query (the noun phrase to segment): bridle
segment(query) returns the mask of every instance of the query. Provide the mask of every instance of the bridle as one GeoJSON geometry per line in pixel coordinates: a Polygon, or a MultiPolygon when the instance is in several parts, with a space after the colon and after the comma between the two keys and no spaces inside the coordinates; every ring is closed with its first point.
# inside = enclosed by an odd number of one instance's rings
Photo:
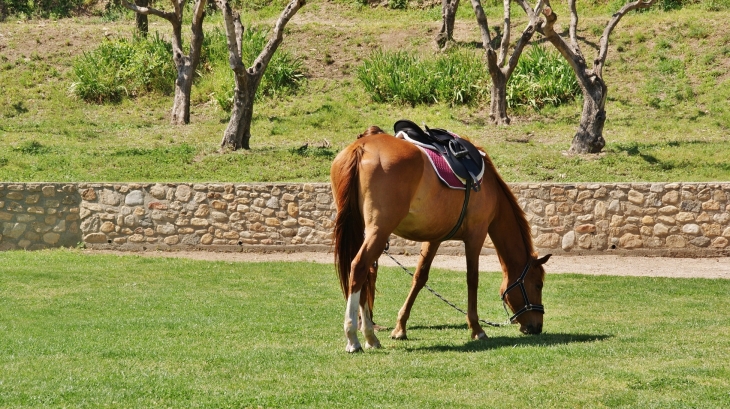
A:
{"type": "Polygon", "coordinates": [[[544,314],[544,306],[541,304],[533,304],[529,301],[525,287],[524,280],[533,262],[529,259],[519,278],[512,284],[508,286],[502,294],[501,297],[505,311],[509,315],[506,304],[506,296],[508,292],[517,287],[520,288],[525,304],[521,309],[514,313],[509,319],[509,323],[514,323],[517,317],[529,311],[535,311],[544,314]]]}

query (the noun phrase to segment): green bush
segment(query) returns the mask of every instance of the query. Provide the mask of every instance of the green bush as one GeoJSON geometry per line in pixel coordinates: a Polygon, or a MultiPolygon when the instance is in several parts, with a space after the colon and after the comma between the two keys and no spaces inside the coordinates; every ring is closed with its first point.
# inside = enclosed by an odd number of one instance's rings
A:
{"type": "MultiPolygon", "coordinates": [[[[229,65],[229,57],[225,30],[217,29],[207,33],[204,40],[201,62],[209,67],[209,78],[205,79],[215,99],[224,111],[230,111],[232,106],[234,87],[234,75],[229,65]]],[[[291,53],[279,48],[273,56],[263,76],[257,92],[257,98],[268,97],[295,92],[302,84],[304,80],[304,66],[301,60],[295,57],[291,53]]],[[[250,28],[244,31],[241,50],[242,61],[247,67],[251,66],[268,41],[268,30],[264,29],[250,28]]]]}
{"type": "Polygon", "coordinates": [[[574,99],[576,95],[580,95],[580,89],[572,68],[558,52],[539,45],[532,45],[522,55],[507,85],[507,99],[509,107],[526,106],[538,109],[546,105],[556,106],[574,99]]]}
{"type": "Polygon", "coordinates": [[[488,95],[488,87],[489,77],[484,64],[479,57],[472,53],[457,51],[431,59],[420,59],[412,53],[376,51],[357,68],[357,77],[374,102],[386,102],[407,103],[412,105],[445,102],[452,104],[468,104],[482,100],[488,95]]]}
{"type": "Polygon", "coordinates": [[[72,12],[89,4],[90,1],[84,0],[0,0],[0,18],[6,15],[15,15],[29,17],[40,17],[44,18],[53,17],[66,17],[70,16],[72,12]]]}
{"type": "MultiPolygon", "coordinates": [[[[658,0],[652,7],[665,11],[676,10],[690,5],[699,4],[703,9],[713,11],[725,10],[730,8],[730,0],[658,0]]],[[[626,4],[630,0],[610,0],[608,3],[608,9],[613,12],[617,11],[626,4]]],[[[593,4],[604,3],[608,0],[593,0],[593,4]]]]}
{"type": "Polygon", "coordinates": [[[77,58],[72,66],[75,79],[71,87],[74,94],[87,101],[101,103],[118,101],[126,95],[135,96],[149,92],[172,93],[176,75],[176,71],[172,58],[172,45],[165,41],[156,32],[155,36],[144,37],[135,36],[131,39],[117,39],[105,41],[96,49],[77,58]]]}

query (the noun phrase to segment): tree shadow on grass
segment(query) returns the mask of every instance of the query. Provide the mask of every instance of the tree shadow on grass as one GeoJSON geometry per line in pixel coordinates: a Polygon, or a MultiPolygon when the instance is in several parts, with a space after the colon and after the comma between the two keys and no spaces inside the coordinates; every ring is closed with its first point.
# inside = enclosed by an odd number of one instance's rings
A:
{"type": "Polygon", "coordinates": [[[421,347],[409,347],[405,349],[409,351],[444,352],[476,352],[492,350],[501,348],[524,347],[534,346],[537,347],[544,347],[577,343],[588,343],[602,341],[613,337],[613,335],[601,334],[591,334],[549,333],[537,335],[525,336],[520,335],[514,336],[502,336],[492,337],[482,340],[473,340],[460,345],[436,345],[421,347]]]}

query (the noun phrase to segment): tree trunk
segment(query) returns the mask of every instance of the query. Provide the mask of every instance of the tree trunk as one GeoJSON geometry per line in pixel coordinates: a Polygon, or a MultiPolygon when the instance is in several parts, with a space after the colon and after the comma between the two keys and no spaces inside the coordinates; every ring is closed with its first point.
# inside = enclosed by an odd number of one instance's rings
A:
{"type": "Polygon", "coordinates": [[[508,80],[502,71],[497,66],[495,71],[490,66],[490,74],[492,81],[490,111],[490,115],[491,122],[497,125],[510,125],[510,119],[507,114],[507,104],[506,89],[508,80]]]}
{"type": "Polygon", "coordinates": [[[305,4],[305,0],[291,0],[275,23],[274,30],[267,43],[254,61],[251,67],[247,69],[241,58],[241,46],[244,30],[239,13],[234,13],[229,4],[228,0],[217,0],[219,8],[223,11],[229,55],[229,63],[235,75],[234,101],[230,120],[223,137],[221,144],[222,149],[236,150],[241,148],[250,149],[249,143],[251,135],[250,131],[253,114],[254,99],[265,70],[278,47],[283,40],[284,28],[287,23],[298,10],[305,4]]]}
{"type": "Polygon", "coordinates": [[[190,50],[188,55],[184,54],[182,35],[183,13],[185,6],[186,0],[172,0],[174,11],[164,11],[140,5],[142,1],[148,5],[150,0],[137,0],[135,5],[126,0],[121,0],[125,7],[137,13],[146,15],[151,14],[166,19],[172,24],[173,32],[171,44],[172,44],[173,59],[177,72],[174,88],[174,98],[171,119],[173,125],[187,124],[190,120],[190,97],[195,71],[199,62],[204,34],[202,26],[205,14],[206,0],[195,0],[192,10],[193,12],[191,30],[190,50]]]}
{"type": "Polygon", "coordinates": [[[453,41],[453,33],[456,14],[460,0],[442,0],[442,26],[438,34],[436,35],[435,40],[438,48],[442,50],[446,48],[448,43],[453,41]]]}
{"type": "MultiPolygon", "coordinates": [[[[148,15],[140,13],[136,13],[136,25],[137,29],[143,37],[147,37],[148,31],[148,15]]],[[[135,4],[140,7],[149,7],[149,0],[135,0],[135,4]]]]}
{"type": "Polygon", "coordinates": [[[179,64],[176,60],[177,70],[177,77],[175,82],[173,106],[171,116],[171,124],[176,125],[182,125],[190,123],[190,103],[192,86],[194,75],[194,68],[187,57],[181,56],[179,64]]]}
{"type": "Polygon", "coordinates": [[[234,92],[234,98],[231,116],[223,137],[220,148],[233,150],[242,149],[250,149],[249,143],[251,136],[250,130],[252,121],[254,101],[255,96],[258,86],[258,81],[254,78],[249,77],[247,81],[241,78],[236,78],[236,86],[234,92]]]}
{"type": "Polygon", "coordinates": [[[607,88],[602,80],[598,77],[594,75],[581,81],[581,87],[583,90],[584,103],[580,123],[571,145],[570,152],[579,153],[599,153],[605,147],[605,140],[602,134],[606,118],[605,104],[607,88]]]}

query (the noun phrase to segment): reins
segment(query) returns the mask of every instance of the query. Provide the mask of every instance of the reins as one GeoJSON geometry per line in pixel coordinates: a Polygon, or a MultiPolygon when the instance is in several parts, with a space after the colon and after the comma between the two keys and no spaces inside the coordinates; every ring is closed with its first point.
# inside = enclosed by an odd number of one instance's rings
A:
{"type": "MultiPolygon", "coordinates": [[[[424,288],[425,288],[435,296],[448,305],[454,309],[460,312],[465,315],[467,315],[467,312],[451,302],[429,286],[424,284],[424,288]]],[[[385,254],[400,267],[404,271],[412,277],[415,275],[411,272],[397,260],[388,252],[389,248],[389,242],[383,252],[385,254]]],[[[479,322],[494,327],[501,327],[511,325],[515,321],[509,320],[501,323],[497,323],[480,319],[479,318],[479,322]]],[[[503,297],[503,305],[505,308],[506,315],[509,316],[509,314],[504,303],[504,295],[503,297]]]]}
{"type": "MultiPolygon", "coordinates": [[[[507,287],[501,296],[503,307],[506,314],[509,318],[504,322],[500,323],[491,322],[480,318],[479,322],[492,327],[501,327],[510,325],[515,323],[516,318],[526,312],[531,311],[536,311],[544,314],[544,306],[541,304],[530,304],[524,284],[524,280],[532,263],[529,259],[519,278],[512,284],[507,287]],[[525,304],[522,308],[510,317],[506,304],[506,297],[507,293],[518,286],[522,293],[525,304]]],[[[424,284],[424,288],[449,306],[467,316],[467,312],[451,302],[439,293],[426,284],[424,284]]],[[[383,252],[405,272],[412,277],[415,275],[411,272],[397,260],[388,252],[389,248],[389,241],[383,252]]]]}

